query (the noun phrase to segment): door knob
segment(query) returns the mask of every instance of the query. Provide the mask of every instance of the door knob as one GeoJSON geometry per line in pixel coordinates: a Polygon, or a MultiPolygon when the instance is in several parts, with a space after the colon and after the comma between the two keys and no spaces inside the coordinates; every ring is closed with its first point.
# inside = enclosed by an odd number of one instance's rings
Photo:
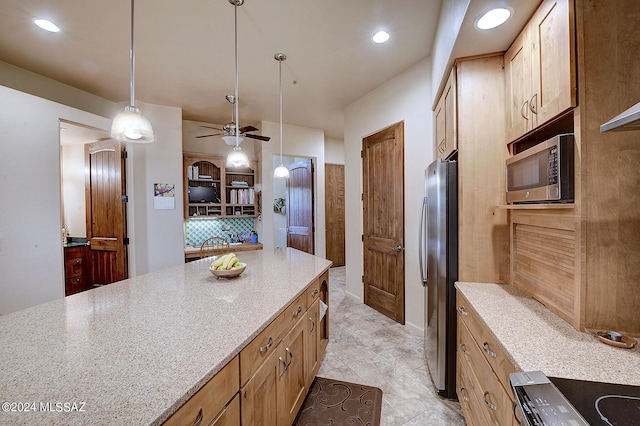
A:
{"type": "Polygon", "coordinates": [[[405,248],[400,245],[397,246],[391,249],[397,252],[399,252],[403,250],[405,250],[403,249],[405,248]]]}

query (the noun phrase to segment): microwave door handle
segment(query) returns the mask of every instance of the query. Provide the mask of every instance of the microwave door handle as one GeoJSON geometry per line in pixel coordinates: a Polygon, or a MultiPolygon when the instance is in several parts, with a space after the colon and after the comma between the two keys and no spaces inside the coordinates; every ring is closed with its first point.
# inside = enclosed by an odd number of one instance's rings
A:
{"type": "Polygon", "coordinates": [[[428,198],[424,197],[420,211],[419,232],[419,259],[420,273],[421,279],[423,286],[427,286],[428,277],[427,274],[428,270],[428,266],[424,261],[423,263],[424,258],[423,254],[425,247],[425,238],[428,242],[428,226],[427,231],[426,239],[424,233],[425,215],[428,214],[427,203],[428,198]]]}

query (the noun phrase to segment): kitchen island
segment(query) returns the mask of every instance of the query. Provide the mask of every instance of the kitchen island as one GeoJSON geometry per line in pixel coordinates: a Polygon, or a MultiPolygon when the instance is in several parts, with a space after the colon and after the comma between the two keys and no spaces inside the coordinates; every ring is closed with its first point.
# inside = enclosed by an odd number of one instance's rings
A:
{"type": "Polygon", "coordinates": [[[247,252],[238,257],[249,266],[240,277],[228,280],[215,278],[208,269],[211,260],[206,259],[132,278],[0,317],[0,396],[4,405],[0,415],[0,424],[161,424],[166,420],[247,346],[293,302],[304,298],[304,291],[329,269],[331,261],[288,248],[247,252]]]}

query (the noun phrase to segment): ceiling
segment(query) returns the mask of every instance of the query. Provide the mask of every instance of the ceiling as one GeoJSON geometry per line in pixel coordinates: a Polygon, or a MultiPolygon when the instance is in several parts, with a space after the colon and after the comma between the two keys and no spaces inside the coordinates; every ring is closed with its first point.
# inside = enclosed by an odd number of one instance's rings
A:
{"type": "MultiPolygon", "coordinates": [[[[322,129],[328,137],[343,138],[343,107],[430,55],[441,6],[441,0],[247,0],[238,10],[239,76],[239,122],[279,121],[278,63],[272,56],[280,51],[289,57],[283,64],[283,121],[290,124],[322,129]],[[379,29],[386,29],[392,36],[386,44],[376,45],[369,38],[379,29]]],[[[226,0],[193,0],[186,2],[163,0],[138,0],[135,5],[136,98],[142,102],[183,108],[183,119],[213,123],[225,123],[231,120],[231,108],[224,95],[233,93],[235,82],[234,46],[234,7],[226,0]]],[[[92,1],[80,0],[0,0],[0,60],[116,102],[129,102],[130,4],[129,0],[92,1]],[[52,19],[62,30],[58,33],[47,33],[31,23],[37,16],[52,19]]],[[[460,50],[481,53],[505,50],[530,13],[530,6],[526,16],[513,24],[509,34],[489,41],[472,34],[468,43],[460,43],[460,50]]],[[[472,0],[470,9],[480,9],[490,3],[518,3],[523,0],[472,0]]],[[[539,0],[525,0],[527,4],[536,4],[539,0]]]]}

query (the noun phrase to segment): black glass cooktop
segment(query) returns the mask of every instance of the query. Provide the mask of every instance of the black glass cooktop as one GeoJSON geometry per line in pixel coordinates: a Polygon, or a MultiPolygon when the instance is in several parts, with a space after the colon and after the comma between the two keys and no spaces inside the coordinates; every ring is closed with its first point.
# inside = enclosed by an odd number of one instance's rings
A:
{"type": "Polygon", "coordinates": [[[634,386],[586,381],[549,377],[552,383],[556,386],[583,417],[588,422],[593,426],[640,426],[640,386],[634,386]]]}

